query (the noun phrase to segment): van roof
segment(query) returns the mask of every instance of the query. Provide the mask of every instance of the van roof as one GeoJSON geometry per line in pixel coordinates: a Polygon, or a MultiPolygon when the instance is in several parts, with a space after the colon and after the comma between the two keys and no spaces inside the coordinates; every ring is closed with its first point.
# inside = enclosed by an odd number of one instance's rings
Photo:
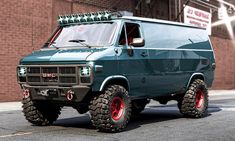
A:
{"type": "Polygon", "coordinates": [[[174,25],[188,27],[194,28],[205,29],[205,28],[195,26],[187,24],[177,22],[162,20],[158,19],[146,18],[141,17],[129,16],[124,16],[117,18],[120,19],[124,19],[128,20],[143,21],[148,22],[159,23],[163,24],[174,25]]]}

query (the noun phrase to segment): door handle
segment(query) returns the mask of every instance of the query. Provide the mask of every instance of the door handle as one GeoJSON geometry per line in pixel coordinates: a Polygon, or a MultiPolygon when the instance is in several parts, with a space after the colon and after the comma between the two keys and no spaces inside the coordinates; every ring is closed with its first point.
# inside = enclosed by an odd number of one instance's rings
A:
{"type": "Polygon", "coordinates": [[[143,57],[147,57],[149,55],[145,52],[142,52],[141,55],[143,57]]]}

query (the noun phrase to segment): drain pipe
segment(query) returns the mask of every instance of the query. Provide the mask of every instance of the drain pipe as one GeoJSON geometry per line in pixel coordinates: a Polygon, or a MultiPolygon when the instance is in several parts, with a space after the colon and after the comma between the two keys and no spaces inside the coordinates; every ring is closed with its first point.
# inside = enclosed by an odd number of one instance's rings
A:
{"type": "MultiPolygon", "coordinates": [[[[178,13],[182,12],[181,11],[181,0],[178,0],[178,13]]],[[[179,22],[182,22],[182,17],[183,16],[179,15],[179,22]]]]}
{"type": "Polygon", "coordinates": [[[175,6],[174,10],[175,8],[175,19],[177,19],[178,11],[177,0],[174,1],[175,6]]]}
{"type": "Polygon", "coordinates": [[[168,17],[169,15],[168,19],[170,22],[171,18],[171,12],[172,8],[171,10],[172,6],[171,3],[172,5],[171,0],[168,0],[168,5],[169,3],[168,8],[168,17]]]}

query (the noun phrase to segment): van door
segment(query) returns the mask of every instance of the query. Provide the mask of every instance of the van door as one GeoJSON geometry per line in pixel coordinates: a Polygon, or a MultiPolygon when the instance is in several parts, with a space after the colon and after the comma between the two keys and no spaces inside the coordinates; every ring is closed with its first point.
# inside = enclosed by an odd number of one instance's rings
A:
{"type": "Polygon", "coordinates": [[[148,59],[148,53],[144,46],[140,47],[135,47],[131,45],[134,38],[143,38],[143,33],[142,35],[140,24],[133,22],[125,22],[121,30],[120,37],[118,41],[119,46],[122,46],[122,52],[120,56],[118,57],[119,67],[119,71],[120,75],[124,75],[129,81],[130,86],[130,90],[129,95],[132,97],[137,97],[146,95],[146,63],[148,59]]]}
{"type": "Polygon", "coordinates": [[[185,42],[184,39],[180,36],[183,32],[176,27],[172,25],[153,23],[142,22],[142,25],[144,33],[145,39],[145,44],[147,51],[148,49],[149,57],[148,55],[149,60],[146,64],[149,68],[145,71],[148,71],[147,80],[147,88],[149,96],[152,97],[176,93],[181,93],[181,91],[184,91],[184,77],[182,77],[184,73],[180,69],[181,59],[182,55],[182,51],[178,48],[185,44],[183,43],[188,42],[188,38],[185,42]]]}

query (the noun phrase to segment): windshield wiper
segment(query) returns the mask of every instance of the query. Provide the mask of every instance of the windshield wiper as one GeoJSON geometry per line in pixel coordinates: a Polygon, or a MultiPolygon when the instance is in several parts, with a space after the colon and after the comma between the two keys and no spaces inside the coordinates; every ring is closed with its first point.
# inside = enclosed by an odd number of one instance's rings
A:
{"type": "Polygon", "coordinates": [[[53,48],[59,49],[59,47],[58,47],[55,45],[53,45],[57,42],[53,42],[49,43],[51,42],[46,42],[43,46],[43,48],[48,48],[50,46],[55,47],[53,48]]]}
{"type": "Polygon", "coordinates": [[[59,47],[58,47],[55,45],[53,45],[57,43],[55,42],[53,42],[49,45],[57,49],[59,49],[59,47]]]}
{"type": "Polygon", "coordinates": [[[91,48],[91,46],[85,43],[84,44],[85,40],[81,40],[77,39],[79,40],[69,40],[68,42],[80,43],[80,44],[89,48],[91,48]]]}

